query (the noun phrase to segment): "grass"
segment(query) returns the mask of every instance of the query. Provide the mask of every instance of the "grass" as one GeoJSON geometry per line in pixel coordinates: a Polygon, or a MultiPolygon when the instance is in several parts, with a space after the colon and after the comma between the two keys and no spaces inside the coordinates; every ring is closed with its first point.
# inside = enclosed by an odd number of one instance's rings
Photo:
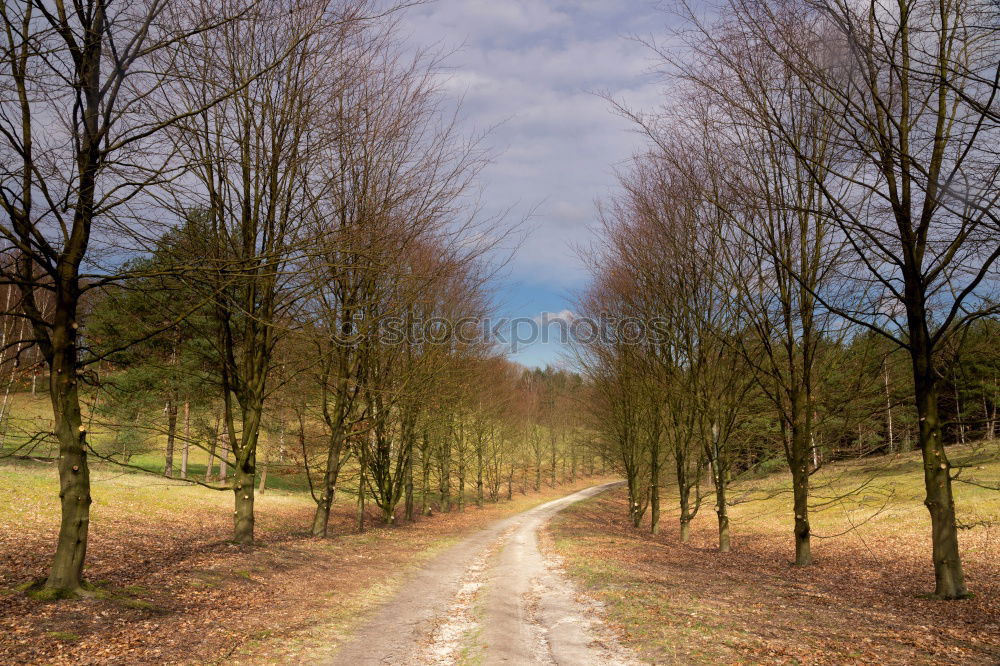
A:
{"type": "MultiPolygon", "coordinates": [[[[11,393],[8,397],[7,411],[0,434],[0,460],[11,455],[51,460],[58,452],[54,437],[39,438],[41,434],[52,432],[53,424],[51,403],[41,384],[35,395],[28,392],[11,393]]],[[[93,398],[85,393],[82,397],[84,412],[83,420],[88,429],[88,439],[92,447],[102,456],[110,457],[160,476],[165,470],[166,428],[165,415],[159,412],[148,414],[143,421],[151,425],[150,431],[142,434],[139,440],[129,444],[126,457],[113,430],[100,424],[100,418],[92,419],[87,408],[93,398]]],[[[269,465],[267,488],[287,492],[308,492],[308,482],[301,471],[284,467],[277,463],[269,465]]],[[[209,451],[193,444],[189,449],[188,478],[204,480],[209,460],[209,451]]],[[[257,483],[268,451],[277,450],[276,435],[264,429],[260,434],[257,483]]],[[[177,442],[173,460],[175,475],[179,476],[181,461],[181,443],[177,442]]],[[[105,464],[114,469],[122,469],[92,457],[90,465],[98,468],[105,464]]],[[[215,457],[213,466],[214,474],[218,473],[219,458],[215,457]]]]}
{"type": "MultiPolygon", "coordinates": [[[[177,514],[178,505],[186,507],[196,514],[205,510],[230,511],[233,499],[229,490],[214,491],[177,480],[128,472],[109,465],[94,465],[91,471],[92,502],[91,524],[99,529],[105,516],[113,516],[114,521],[131,520],[152,521],[160,517],[168,521],[184,517],[177,514]]],[[[50,500],[58,494],[58,479],[52,464],[23,461],[0,461],[0,506],[5,507],[3,521],[45,530],[58,522],[59,504],[50,500]]],[[[257,494],[256,503],[266,509],[271,506],[315,507],[310,497],[300,494],[270,490],[263,495],[257,494]]]]}
{"type": "MultiPolygon", "coordinates": [[[[555,549],[564,557],[569,575],[605,606],[609,623],[644,660],[657,663],[839,663],[857,661],[888,663],[998,663],[1000,652],[1000,492],[960,482],[954,486],[959,522],[969,527],[959,534],[967,582],[974,597],[959,602],[941,602],[925,598],[933,589],[928,516],[923,504],[922,466],[918,453],[847,462],[828,466],[813,476],[815,510],[811,514],[815,565],[802,568],[789,565],[793,555],[791,495],[786,473],[734,484],[730,496],[738,502],[730,510],[734,552],[725,555],[716,551],[717,528],[710,495],[693,523],[690,543],[680,545],[675,496],[665,496],[659,536],[629,526],[623,490],[575,505],[554,520],[551,529],[555,549]]],[[[953,463],[967,465],[960,477],[995,486],[1000,478],[1000,446],[994,442],[984,446],[948,449],[953,463]]]]}
{"type": "MultiPolygon", "coordinates": [[[[847,461],[823,467],[810,479],[812,504],[810,520],[813,534],[821,539],[826,535],[838,534],[865,521],[883,538],[889,535],[902,535],[908,538],[928,526],[928,514],[923,504],[924,494],[922,463],[919,452],[910,452],[905,454],[847,461]]],[[[747,483],[734,485],[730,494],[732,500],[739,503],[731,511],[734,529],[756,532],[784,531],[788,526],[781,521],[791,518],[790,505],[791,491],[785,472],[747,483]]],[[[1000,482],[1000,441],[964,447],[950,447],[948,455],[953,467],[963,467],[959,479],[995,486],[1000,482]]],[[[966,525],[988,520],[1000,524],[1000,491],[959,481],[953,485],[959,522],[966,525]]],[[[874,533],[870,530],[858,529],[857,534],[874,533]]]]}
{"type": "Polygon", "coordinates": [[[259,661],[324,659],[374,607],[397,591],[412,570],[478,527],[597,481],[585,481],[516,498],[511,502],[434,516],[391,528],[373,527],[375,518],[369,513],[369,530],[356,533],[354,497],[340,494],[333,508],[330,527],[333,538],[317,541],[306,536],[315,505],[308,493],[271,487],[256,499],[258,545],[249,549],[226,542],[232,528],[232,494],[130,471],[106,464],[93,464],[90,538],[85,575],[92,586],[85,598],[52,602],[26,596],[25,587],[45,578],[59,524],[58,479],[52,463],[9,459],[0,461],[0,660],[51,663],[113,659],[135,662],[212,662],[227,654],[244,662],[249,654],[259,661]],[[53,633],[73,634],[74,640],[52,641],[53,633]]]}

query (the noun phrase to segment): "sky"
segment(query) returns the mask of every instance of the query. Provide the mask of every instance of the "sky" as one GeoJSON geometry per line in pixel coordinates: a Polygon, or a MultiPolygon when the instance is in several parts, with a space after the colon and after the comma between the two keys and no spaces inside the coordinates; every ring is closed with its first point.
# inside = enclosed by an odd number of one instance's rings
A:
{"type": "MultiPolygon", "coordinates": [[[[508,267],[497,293],[498,315],[538,321],[571,312],[574,296],[587,285],[587,274],[574,248],[591,242],[596,222],[596,201],[609,195],[615,188],[615,172],[641,145],[641,139],[598,93],[606,93],[639,109],[655,107],[661,92],[648,50],[632,38],[664,32],[668,20],[652,0],[440,0],[408,10],[401,27],[412,43],[447,51],[445,90],[461,102],[462,126],[469,134],[493,128],[486,140],[496,158],[480,177],[486,216],[511,208],[507,222],[523,221],[527,236],[508,267]]],[[[559,343],[524,345],[509,357],[527,366],[557,365],[565,354],[559,343]]]]}

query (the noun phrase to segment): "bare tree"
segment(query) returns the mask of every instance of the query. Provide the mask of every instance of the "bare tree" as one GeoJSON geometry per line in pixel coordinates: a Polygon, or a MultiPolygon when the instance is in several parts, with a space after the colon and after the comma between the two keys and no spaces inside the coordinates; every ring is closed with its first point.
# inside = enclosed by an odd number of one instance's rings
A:
{"type": "Polygon", "coordinates": [[[936,351],[971,322],[996,311],[997,266],[1000,259],[1000,230],[996,213],[1000,172],[995,152],[1000,129],[991,111],[997,88],[995,79],[981,74],[996,69],[998,26],[987,18],[996,7],[977,0],[946,3],[854,3],[826,0],[814,3],[789,3],[779,9],[752,1],[735,6],[742,28],[804,83],[813,109],[822,115],[840,159],[831,164],[816,160],[795,138],[797,127],[788,117],[773,117],[769,128],[796,159],[809,184],[819,192],[826,213],[843,236],[852,255],[850,278],[858,289],[850,305],[814,294],[830,309],[851,322],[875,330],[910,353],[926,492],[925,502],[931,518],[936,597],[957,599],[967,595],[960,559],[950,463],[942,441],[936,351]],[[831,57],[817,58],[800,37],[787,29],[790,15],[797,25],[812,25],[831,57]]]}
{"type": "Polygon", "coordinates": [[[199,2],[85,0],[68,6],[62,1],[35,0],[1,5],[0,14],[3,29],[2,68],[3,111],[0,127],[4,165],[0,174],[0,201],[6,218],[0,227],[11,261],[4,263],[3,280],[20,288],[19,312],[31,323],[32,337],[50,370],[49,389],[60,450],[59,467],[62,517],[55,557],[46,586],[62,596],[79,591],[86,552],[91,499],[86,437],[80,409],[80,302],[85,292],[113,278],[114,269],[94,264],[95,245],[110,250],[141,234],[136,204],[151,186],[176,175],[172,150],[162,142],[164,130],[218,101],[219,94],[168,114],[151,113],[147,101],[156,99],[179,73],[158,67],[229,22],[235,13],[210,11],[199,2]],[[39,291],[50,293],[55,306],[48,312],[40,305],[39,291]]]}
{"type": "Polygon", "coordinates": [[[234,456],[232,487],[235,499],[234,542],[252,544],[257,447],[276,344],[292,323],[305,282],[299,273],[309,246],[307,221],[325,187],[315,176],[330,132],[319,121],[328,88],[337,86],[338,45],[368,8],[363,1],[334,7],[324,0],[303,3],[268,0],[259,4],[252,21],[220,29],[215,41],[175,64],[187,76],[171,97],[184,105],[197,105],[219,96],[220,90],[236,90],[223,101],[177,125],[173,135],[179,148],[192,157],[194,179],[171,188],[172,206],[189,219],[188,260],[197,266],[189,283],[212,301],[212,315],[208,320],[223,401],[223,428],[234,456]]]}

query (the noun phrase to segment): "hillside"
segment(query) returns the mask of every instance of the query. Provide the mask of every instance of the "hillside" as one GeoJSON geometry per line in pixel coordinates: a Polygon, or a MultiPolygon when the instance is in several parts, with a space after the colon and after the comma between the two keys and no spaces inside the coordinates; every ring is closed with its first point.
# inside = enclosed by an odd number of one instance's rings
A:
{"type": "MultiPolygon", "coordinates": [[[[791,496],[786,473],[734,486],[733,497],[745,500],[731,508],[733,553],[716,552],[716,520],[709,497],[692,524],[690,544],[680,544],[674,498],[665,492],[661,534],[631,528],[622,489],[572,507],[554,521],[550,534],[571,575],[601,603],[622,641],[653,663],[961,663],[993,664],[1000,661],[1000,491],[961,483],[956,486],[962,555],[972,599],[945,603],[926,598],[934,588],[928,515],[922,503],[922,471],[918,453],[833,464],[814,475],[814,505],[828,504],[813,513],[815,565],[801,568],[789,565],[794,556],[791,534],[791,496]]],[[[1000,477],[1000,443],[994,442],[976,449],[952,447],[949,453],[955,463],[972,465],[959,477],[995,485],[1000,477]]]]}

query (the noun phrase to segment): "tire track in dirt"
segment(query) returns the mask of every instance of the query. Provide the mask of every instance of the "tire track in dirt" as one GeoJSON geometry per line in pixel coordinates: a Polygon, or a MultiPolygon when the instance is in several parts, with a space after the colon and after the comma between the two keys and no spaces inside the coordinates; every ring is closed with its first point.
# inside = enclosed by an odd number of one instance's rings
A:
{"type": "Polygon", "coordinates": [[[563,572],[558,561],[543,554],[539,546],[539,530],[557,513],[573,503],[600,493],[619,484],[605,484],[546,504],[526,513],[498,555],[484,599],[486,621],[484,635],[486,664],[536,664],[540,665],[589,664],[630,664],[635,662],[618,643],[602,621],[597,608],[585,601],[563,572]]]}
{"type": "Polygon", "coordinates": [[[460,582],[460,588],[445,617],[439,619],[439,623],[434,630],[428,643],[415,658],[415,663],[437,666],[458,663],[466,656],[465,651],[476,652],[478,647],[475,639],[482,626],[478,605],[481,590],[485,583],[486,574],[491,560],[506,541],[512,530],[508,529],[479,556],[466,571],[460,582]]]}
{"type": "Polygon", "coordinates": [[[454,664],[469,661],[490,664],[628,664],[637,663],[617,642],[600,619],[599,609],[582,597],[562,572],[558,562],[542,554],[538,542],[538,530],[555,514],[575,502],[591,497],[620,484],[605,484],[580,491],[496,523],[437,556],[415,574],[392,600],[386,603],[336,654],[332,663],[353,666],[372,664],[454,664]]]}

